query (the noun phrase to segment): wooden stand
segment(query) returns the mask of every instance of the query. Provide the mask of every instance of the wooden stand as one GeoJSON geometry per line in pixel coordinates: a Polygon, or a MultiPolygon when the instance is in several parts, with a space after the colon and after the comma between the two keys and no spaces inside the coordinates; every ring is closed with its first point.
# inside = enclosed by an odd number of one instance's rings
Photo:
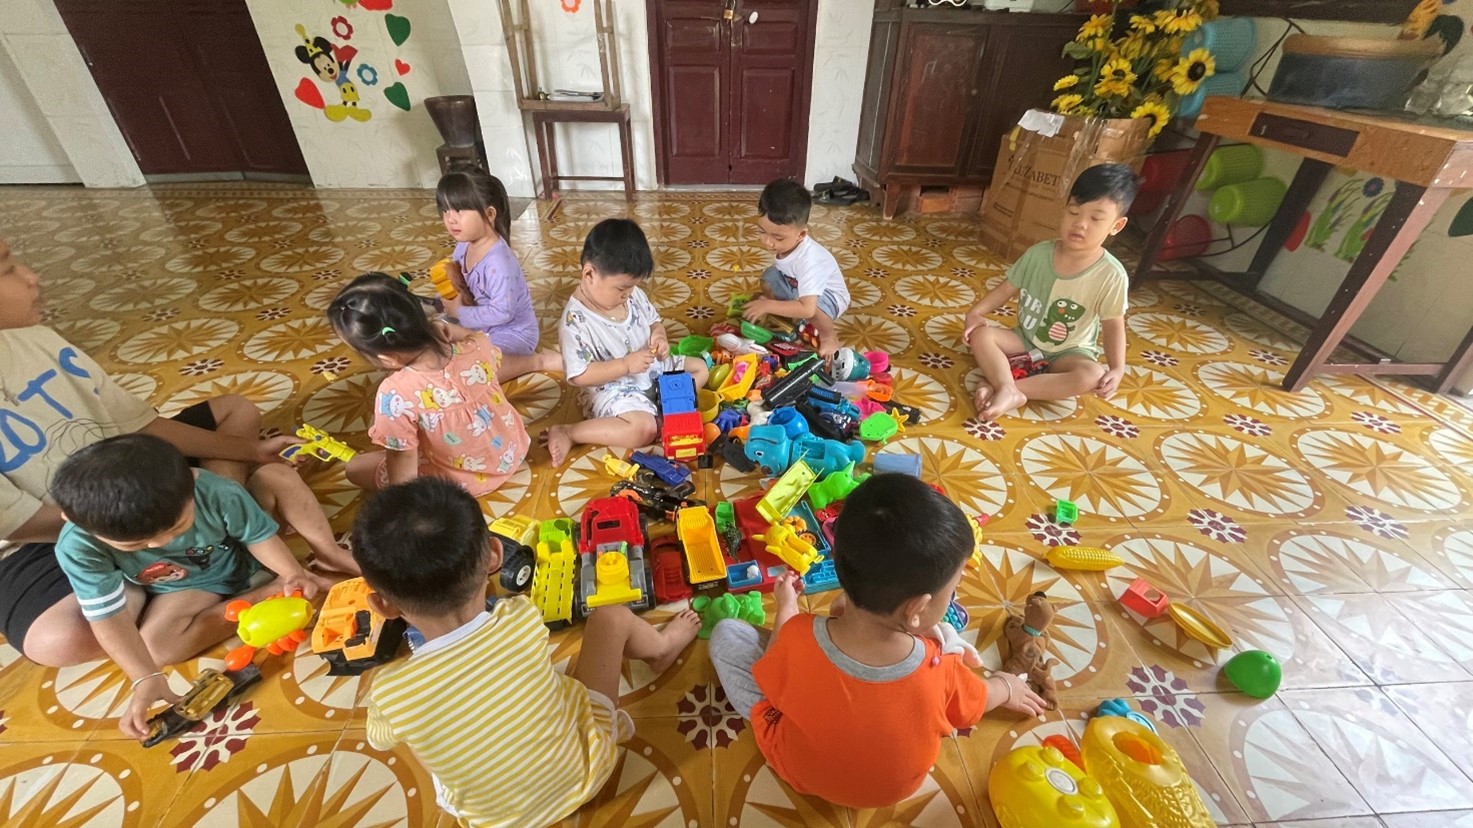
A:
{"type": "Polygon", "coordinates": [[[559,181],[623,181],[626,198],[633,198],[634,188],[631,125],[628,105],[622,105],[614,110],[578,109],[574,110],[543,109],[530,112],[541,162],[543,198],[551,199],[559,181]],[[558,170],[555,145],[554,124],[559,123],[614,123],[618,125],[622,164],[622,177],[561,175],[558,170]]]}
{"type": "Polygon", "coordinates": [[[1310,337],[1281,383],[1286,390],[1299,391],[1317,374],[1386,374],[1430,376],[1432,389],[1441,394],[1473,363],[1473,330],[1445,363],[1402,363],[1348,336],[1352,327],[1442,205],[1454,191],[1473,188],[1473,133],[1419,123],[1390,114],[1364,114],[1254,100],[1208,97],[1196,124],[1201,134],[1177,188],[1147,238],[1132,283],[1155,277],[1183,278],[1182,272],[1156,273],[1154,268],[1168,231],[1179,215],[1208,159],[1221,140],[1245,142],[1296,154],[1304,158],[1247,271],[1227,274],[1198,262],[1199,275],[1216,279],[1311,328],[1310,337]],[[1347,167],[1394,180],[1394,193],[1381,219],[1323,314],[1316,318],[1259,293],[1257,287],[1327,175],[1334,166],[1347,167]],[[1336,363],[1329,358],[1342,343],[1377,360],[1363,363],[1336,363]]]}

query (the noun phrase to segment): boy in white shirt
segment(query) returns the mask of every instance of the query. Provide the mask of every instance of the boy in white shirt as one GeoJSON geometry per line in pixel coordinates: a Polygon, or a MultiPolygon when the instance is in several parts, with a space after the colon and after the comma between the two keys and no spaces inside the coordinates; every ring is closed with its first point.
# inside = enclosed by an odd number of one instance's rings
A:
{"type": "Polygon", "coordinates": [[[747,321],[756,322],[767,314],[808,321],[815,327],[819,338],[819,354],[827,360],[840,347],[835,323],[849,307],[851,299],[843,274],[833,255],[809,235],[807,227],[812,201],[809,191],[794,179],[778,179],[765,187],[758,201],[760,237],[762,245],[775,255],[775,263],[763,275],[767,296],[749,301],[743,313],[747,321]]]}

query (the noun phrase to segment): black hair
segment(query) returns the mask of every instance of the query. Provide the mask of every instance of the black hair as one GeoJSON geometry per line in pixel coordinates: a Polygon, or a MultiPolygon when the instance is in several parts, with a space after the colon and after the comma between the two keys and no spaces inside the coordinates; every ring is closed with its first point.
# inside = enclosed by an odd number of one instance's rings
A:
{"type": "Polygon", "coordinates": [[[385,488],[369,497],[356,517],[351,534],[352,554],[368,584],[394,603],[411,612],[437,616],[447,615],[476,596],[484,597],[491,537],[478,502],[459,485],[434,476],[423,476],[409,482],[385,488]]]}
{"type": "Polygon", "coordinates": [[[591,265],[603,276],[627,275],[639,279],[647,277],[654,271],[653,256],[645,234],[634,220],[619,218],[610,218],[602,220],[592,228],[585,239],[581,255],[581,264],[591,265]]]}
{"type": "Polygon", "coordinates": [[[974,550],[975,536],[963,512],[945,496],[913,476],[897,473],[874,474],[851,493],[834,525],[834,564],[839,583],[855,606],[879,614],[891,614],[907,600],[930,593],[938,600],[949,600],[950,596],[936,595],[974,550]]]}
{"type": "Polygon", "coordinates": [[[436,188],[436,206],[442,214],[448,211],[474,211],[483,215],[489,210],[495,211],[492,226],[497,235],[510,244],[510,212],[508,196],[502,182],[496,177],[476,168],[462,166],[442,176],[436,188]]]}
{"type": "Polygon", "coordinates": [[[334,299],[327,310],[328,319],[339,336],[353,349],[368,357],[390,354],[411,354],[433,349],[443,355],[449,355],[448,343],[430,321],[419,298],[411,294],[403,282],[379,271],[361,275],[348,284],[334,299]]]}
{"type": "Polygon", "coordinates": [[[185,458],[173,445],[156,436],[134,433],[111,437],[83,448],[66,459],[54,474],[50,490],[51,496],[69,521],[91,534],[109,540],[132,542],[152,538],[175,524],[194,495],[195,478],[185,458]]]}
{"type": "Polygon", "coordinates": [[[799,182],[793,179],[787,178],[773,181],[765,186],[759,198],[757,207],[760,215],[764,216],[777,225],[802,227],[807,225],[811,211],[812,199],[808,190],[799,182]]]}
{"type": "Polygon", "coordinates": [[[1069,193],[1069,202],[1080,205],[1106,198],[1116,204],[1121,216],[1128,211],[1140,189],[1142,180],[1128,165],[1116,163],[1094,165],[1080,173],[1071,186],[1069,193]]]}

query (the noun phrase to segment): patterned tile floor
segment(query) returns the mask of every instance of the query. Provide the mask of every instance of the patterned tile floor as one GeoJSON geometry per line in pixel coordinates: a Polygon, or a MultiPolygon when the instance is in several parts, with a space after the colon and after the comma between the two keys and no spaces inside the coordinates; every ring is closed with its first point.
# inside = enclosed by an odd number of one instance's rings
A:
{"type": "MultiPolygon", "coordinates": [[[[1062,708],[1036,721],[997,716],[946,742],[936,769],[916,796],[886,811],[853,812],[796,795],[773,776],[716,686],[701,643],[663,676],[632,667],[623,699],[639,728],[612,782],[569,823],[592,825],[992,825],[985,780],[992,761],[1014,746],[1081,729],[1083,714],[1104,698],[1127,696],[1162,721],[1221,824],[1300,826],[1473,826],[1473,447],[1473,412],[1401,383],[1327,378],[1292,396],[1274,384],[1295,351],[1295,327],[1222,291],[1165,281],[1133,293],[1128,371],[1117,398],[1033,406],[996,424],[975,421],[967,399],[976,375],[960,342],[962,312],[1001,272],[968,216],[919,217],[884,223],[867,209],[817,209],[813,231],[849,273],[855,304],[840,329],[847,342],[893,353],[898,397],[923,409],[925,423],[881,450],[921,453],[927,478],[942,480],[968,511],[992,514],[985,572],[968,574],[960,590],[987,660],[996,665],[999,622],[1033,590],[1045,590],[1060,608],[1055,634],[1062,708]],[[1134,573],[1221,621],[1242,648],[1267,648],[1287,665],[1284,688],[1260,704],[1219,685],[1216,655],[1161,621],[1143,623],[1113,601],[1134,573]],[[1048,545],[1077,542],[1113,547],[1130,562],[1129,574],[1057,573],[1038,560],[1048,545]],[[1072,528],[1047,517],[1056,497],[1075,499],[1084,517],[1072,528]]],[[[259,403],[276,429],[306,420],[364,446],[375,376],[329,333],[321,312],[342,283],[362,269],[424,270],[448,245],[428,192],[329,192],[224,186],[111,192],[7,188],[0,203],[0,231],[42,273],[54,326],[167,413],[216,394],[240,393],[259,403]]],[[[0,644],[0,821],[7,825],[443,825],[424,773],[408,754],[375,753],[363,740],[361,703],[372,676],[332,679],[311,652],[266,662],[267,681],[201,733],[150,751],[122,740],[113,720],[127,698],[122,675],[101,662],[64,670],[39,669],[0,644]]],[[[573,285],[582,235],[599,218],[633,212],[654,242],[659,275],[649,290],[676,336],[706,329],[730,295],[752,287],[768,258],[756,242],[751,196],[680,193],[625,202],[585,196],[537,206],[515,224],[514,239],[548,329],[573,285]]],[[[553,471],[542,454],[486,503],[489,514],[570,515],[609,484],[586,454],[553,471]]],[[[577,417],[575,401],[555,378],[533,374],[510,387],[533,431],[577,417]]],[[[310,480],[337,528],[350,522],[357,494],[329,467],[310,480]]],[[[750,492],[757,479],[722,470],[702,480],[708,496],[750,492]]],[[[220,647],[174,670],[177,689],[223,656],[220,647]]],[[[572,663],[581,642],[576,629],[553,636],[555,662],[572,663]]]]}

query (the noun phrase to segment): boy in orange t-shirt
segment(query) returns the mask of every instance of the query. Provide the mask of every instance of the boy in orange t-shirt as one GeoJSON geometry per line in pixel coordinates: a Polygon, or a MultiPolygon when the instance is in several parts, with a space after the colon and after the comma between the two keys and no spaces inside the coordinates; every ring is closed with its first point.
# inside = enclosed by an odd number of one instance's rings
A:
{"type": "Polygon", "coordinates": [[[789,574],[776,584],[777,609],[772,636],[740,621],[722,620],[713,631],[709,650],[723,688],[736,710],[751,722],[760,750],[777,775],[797,791],[853,808],[886,807],[913,795],[937,760],[942,738],[977,722],[984,713],[999,706],[1035,717],[1044,711],[1044,702],[1015,675],[996,674],[984,680],[969,668],[981,665],[975,651],[941,621],[975,543],[971,526],[955,504],[916,478],[900,474],[875,474],[852,493],[834,526],[836,574],[844,591],[826,617],[798,612],[795,575],[789,574]]]}

